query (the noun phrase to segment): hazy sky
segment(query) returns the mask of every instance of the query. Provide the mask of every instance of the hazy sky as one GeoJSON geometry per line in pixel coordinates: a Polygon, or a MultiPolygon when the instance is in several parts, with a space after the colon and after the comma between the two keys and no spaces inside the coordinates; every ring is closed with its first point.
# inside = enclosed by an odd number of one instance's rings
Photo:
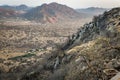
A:
{"type": "Polygon", "coordinates": [[[94,7],[100,7],[109,8],[116,7],[120,7],[120,0],[0,0],[0,5],[7,5],[5,4],[12,5],[16,5],[25,4],[29,6],[39,6],[44,3],[48,3],[55,2],[67,5],[73,8],[79,8],[94,7]]]}

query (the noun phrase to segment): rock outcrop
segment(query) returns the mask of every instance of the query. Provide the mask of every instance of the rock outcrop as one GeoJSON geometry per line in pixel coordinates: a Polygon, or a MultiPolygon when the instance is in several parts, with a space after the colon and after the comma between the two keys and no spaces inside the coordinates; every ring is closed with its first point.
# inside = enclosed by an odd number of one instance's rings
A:
{"type": "Polygon", "coordinates": [[[120,21],[120,8],[115,8],[109,11],[104,13],[103,15],[95,16],[94,17],[92,21],[93,22],[88,23],[84,25],[83,26],[79,31],[78,29],[78,32],[69,37],[68,42],[64,47],[64,49],[66,49],[73,46],[77,45],[82,44],[91,40],[98,38],[100,36],[106,37],[109,38],[113,38],[117,36],[117,33],[119,33],[118,29],[119,30],[120,23],[119,25],[120,21]]]}

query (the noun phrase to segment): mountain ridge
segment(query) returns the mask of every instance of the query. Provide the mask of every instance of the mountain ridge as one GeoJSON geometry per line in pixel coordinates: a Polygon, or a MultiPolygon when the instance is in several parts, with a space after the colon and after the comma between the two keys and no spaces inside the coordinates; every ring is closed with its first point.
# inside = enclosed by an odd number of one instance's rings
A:
{"type": "Polygon", "coordinates": [[[89,14],[89,18],[90,17],[96,16],[102,14],[106,11],[111,10],[107,8],[94,7],[87,7],[89,8],[77,9],[75,10],[81,13],[88,14],[89,14]]]}
{"type": "MultiPolygon", "coordinates": [[[[66,19],[70,20],[68,19],[74,19],[78,18],[78,19],[83,16],[79,16],[81,15],[73,9],[69,7],[68,7],[65,5],[60,4],[56,3],[51,3],[49,4],[44,4],[35,8],[34,8],[27,13],[26,12],[25,17],[29,19],[33,19],[34,21],[34,19],[39,20],[44,22],[48,21],[51,22],[55,22],[60,20],[61,21],[65,19],[68,20],[66,19]]],[[[84,15],[83,13],[82,15],[84,15]]]]}
{"type": "Polygon", "coordinates": [[[20,4],[22,5],[15,6],[5,5],[1,5],[0,8],[6,9],[10,9],[18,11],[22,11],[20,10],[25,11],[29,10],[33,7],[30,7],[24,4],[20,4]]]}
{"type": "MultiPolygon", "coordinates": [[[[43,23],[53,23],[65,21],[75,20],[79,20],[85,18],[91,18],[96,15],[102,14],[103,12],[107,10],[108,9],[100,8],[92,7],[85,9],[78,9],[76,10],[65,5],[59,4],[54,2],[49,4],[44,4],[40,6],[34,7],[30,7],[23,4],[16,6],[12,6],[6,5],[0,6],[0,8],[7,10],[5,9],[9,10],[8,9],[13,11],[17,13],[18,14],[11,17],[15,17],[14,16],[27,20],[35,21],[43,23]]],[[[9,16],[4,15],[2,16],[7,18],[9,16]]],[[[4,12],[1,13],[4,14],[4,12]]]]}

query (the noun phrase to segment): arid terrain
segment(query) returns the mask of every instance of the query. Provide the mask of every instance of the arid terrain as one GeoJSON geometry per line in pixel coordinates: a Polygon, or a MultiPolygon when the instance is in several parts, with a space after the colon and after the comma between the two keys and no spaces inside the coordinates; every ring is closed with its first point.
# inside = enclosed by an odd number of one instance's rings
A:
{"type": "Polygon", "coordinates": [[[91,8],[75,10],[67,6],[56,3],[51,3],[49,4],[44,4],[40,6],[34,8],[23,5],[17,6],[0,6],[0,80],[119,80],[120,76],[120,38],[120,8],[115,8],[110,10],[101,8],[91,8]],[[94,12],[90,11],[93,10],[94,12]]]}
{"type": "Polygon", "coordinates": [[[18,52],[19,56],[20,55],[25,52],[26,51],[33,49],[46,48],[48,47],[53,48],[57,48],[55,47],[59,46],[65,42],[68,38],[68,36],[69,36],[76,32],[78,29],[79,28],[85,23],[90,21],[90,18],[82,19],[78,21],[74,21],[61,23],[50,24],[52,23],[43,24],[35,22],[29,21],[23,21],[21,20],[17,21],[13,20],[9,21],[10,20],[6,21],[0,21],[2,22],[0,28],[0,42],[1,46],[0,47],[1,51],[0,51],[6,58],[6,55],[11,54],[9,53],[13,53],[11,55],[14,53],[18,52]],[[77,24],[76,25],[76,26],[73,25],[77,24]],[[21,54],[19,54],[20,52],[21,54]]]}
{"type": "Polygon", "coordinates": [[[0,67],[1,75],[0,77],[2,80],[7,79],[5,80],[9,79],[12,80],[17,78],[20,77],[21,74],[26,74],[23,72],[29,68],[27,67],[31,67],[37,64],[39,64],[39,61],[42,62],[41,60],[45,56],[41,57],[43,54],[48,54],[48,56],[51,52],[55,51],[61,47],[67,41],[69,36],[76,32],[82,25],[91,20],[91,18],[85,18],[87,19],[82,19],[78,21],[73,20],[73,21],[55,23],[54,24],[50,23],[42,24],[37,22],[31,21],[19,20],[9,19],[1,20],[0,31],[0,60],[1,58],[0,67]],[[17,69],[22,69],[20,68],[24,68],[21,72],[17,71],[17,69]],[[18,76],[14,75],[14,72],[18,72],[18,76]],[[10,75],[14,76],[11,78],[8,76],[10,75]],[[74,26],[75,25],[77,26],[74,26]],[[36,64],[33,64],[34,63],[36,64]]]}

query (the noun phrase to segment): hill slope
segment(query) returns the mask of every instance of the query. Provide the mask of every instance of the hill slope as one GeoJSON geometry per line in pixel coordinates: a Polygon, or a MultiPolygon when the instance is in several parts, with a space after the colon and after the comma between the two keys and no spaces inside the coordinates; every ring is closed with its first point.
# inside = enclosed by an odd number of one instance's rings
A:
{"type": "Polygon", "coordinates": [[[114,32],[116,32],[119,27],[119,21],[120,23],[119,18],[119,13],[120,15],[119,10],[119,8],[116,8],[111,10],[107,12],[106,12],[102,15],[96,16],[94,17],[92,22],[89,23],[84,25],[76,34],[73,34],[70,41],[72,41],[69,43],[75,44],[73,43],[77,43],[78,40],[80,44],[81,41],[81,43],[86,42],[93,39],[93,38],[97,38],[98,36],[102,36],[104,35],[106,37],[111,37],[109,38],[114,37],[115,33],[111,33],[114,32]]]}

